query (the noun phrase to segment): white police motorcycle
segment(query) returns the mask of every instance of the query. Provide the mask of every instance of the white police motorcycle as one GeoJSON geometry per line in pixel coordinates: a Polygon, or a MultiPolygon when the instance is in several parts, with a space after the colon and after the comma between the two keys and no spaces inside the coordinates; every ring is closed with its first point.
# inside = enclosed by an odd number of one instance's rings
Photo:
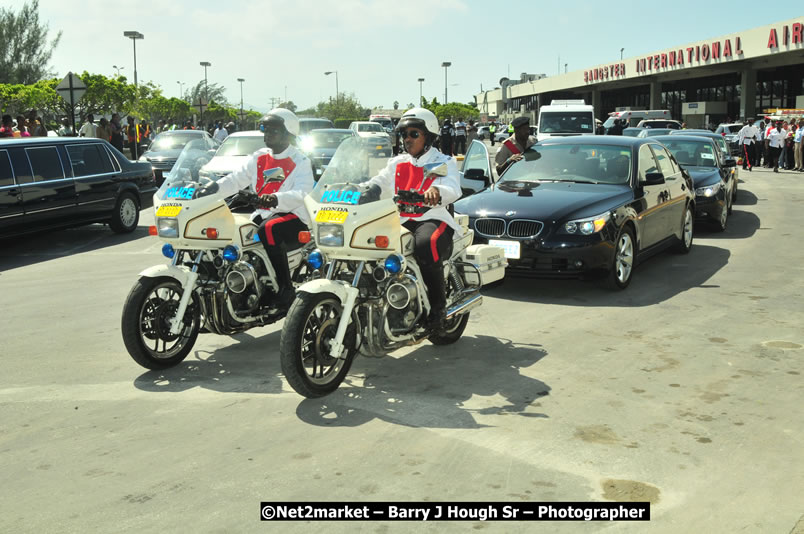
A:
{"type": "MultiPolygon", "coordinates": [[[[201,139],[186,146],[170,174],[155,195],[155,224],[149,232],[164,241],[162,253],[171,263],[153,266],[141,272],[124,305],[121,324],[124,343],[130,355],[137,363],[149,369],[163,369],[176,365],[189,354],[202,328],[211,333],[229,335],[275,322],[285,316],[271,307],[272,300],[279,292],[275,272],[257,235],[258,227],[249,218],[254,206],[259,202],[258,194],[242,191],[228,200],[222,197],[215,182],[199,176],[198,171],[214,155],[205,149],[201,139]],[[244,213],[237,213],[237,208],[246,208],[244,213]]],[[[289,267],[295,284],[306,281],[310,271],[303,260],[307,250],[302,248],[288,252],[289,267]]],[[[281,168],[265,170],[265,184],[285,179],[281,168]]]]}
{"type": "MultiPolygon", "coordinates": [[[[481,304],[480,286],[502,279],[507,263],[501,248],[485,245],[471,245],[474,233],[467,228],[468,216],[455,216],[465,231],[454,239],[452,255],[444,264],[447,293],[446,323],[435,331],[424,326],[431,306],[414,254],[413,235],[401,225],[396,198],[383,198],[359,185],[369,179],[369,157],[363,144],[349,138],[342,143],[314,190],[304,201],[313,222],[312,233],[318,248],[309,254],[307,261],[311,268],[325,275],[301,285],[286,318],[280,341],[280,357],[283,373],[293,389],[307,398],[321,397],[334,391],[344,379],[356,354],[379,357],[397,348],[427,340],[439,345],[454,343],[461,337],[467,324],[470,311],[481,304]]],[[[446,175],[446,164],[425,165],[425,175],[446,175]]],[[[416,201],[414,192],[398,191],[405,201],[416,201]]]]}

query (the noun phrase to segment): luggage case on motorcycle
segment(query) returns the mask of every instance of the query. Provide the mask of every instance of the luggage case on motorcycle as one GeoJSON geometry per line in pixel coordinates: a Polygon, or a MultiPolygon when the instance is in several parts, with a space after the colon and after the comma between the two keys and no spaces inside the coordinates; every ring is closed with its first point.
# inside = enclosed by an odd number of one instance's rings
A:
{"type": "MultiPolygon", "coordinates": [[[[507,265],[507,261],[504,254],[504,249],[495,246],[481,244],[469,246],[466,251],[466,261],[475,265],[480,273],[480,285],[486,285],[501,280],[504,276],[507,265]]],[[[466,267],[464,270],[466,282],[470,284],[478,284],[478,273],[473,269],[466,267]]]]}

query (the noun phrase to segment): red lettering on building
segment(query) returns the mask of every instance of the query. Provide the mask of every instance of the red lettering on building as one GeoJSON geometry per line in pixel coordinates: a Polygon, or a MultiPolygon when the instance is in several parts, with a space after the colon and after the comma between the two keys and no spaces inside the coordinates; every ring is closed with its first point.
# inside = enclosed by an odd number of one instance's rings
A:
{"type": "Polygon", "coordinates": [[[709,61],[710,57],[710,49],[708,44],[704,44],[701,48],[701,58],[705,61],[709,61]]]}
{"type": "Polygon", "coordinates": [[[677,62],[679,66],[683,66],[684,64],[684,57],[683,50],[678,50],[677,55],[677,62]]]}
{"type": "Polygon", "coordinates": [[[785,25],[783,28],[783,35],[782,42],[786,47],[789,43],[789,27],[785,25]]]}
{"type": "Polygon", "coordinates": [[[792,44],[800,44],[804,43],[804,26],[800,23],[794,23],[792,26],[792,44]]]}
{"type": "Polygon", "coordinates": [[[625,76],[626,74],[625,62],[620,65],[620,68],[621,76],[625,76]]]}
{"type": "Polygon", "coordinates": [[[724,58],[731,57],[732,55],[732,50],[731,41],[730,39],[726,39],[724,46],[723,55],[724,58]]]}
{"type": "Polygon", "coordinates": [[[598,81],[599,79],[599,69],[595,69],[594,72],[594,77],[595,81],[598,81]]]}
{"type": "Polygon", "coordinates": [[[658,54],[653,57],[653,68],[654,70],[658,70],[660,66],[660,57],[658,54]]]}
{"type": "Polygon", "coordinates": [[[740,37],[736,37],[735,55],[743,55],[744,53],[741,48],[741,41],[740,37]]]}
{"type": "Polygon", "coordinates": [[[700,46],[696,46],[696,61],[700,62],[701,58],[700,50],[700,46]]]}
{"type": "Polygon", "coordinates": [[[718,40],[717,42],[713,42],[711,46],[711,53],[712,59],[720,59],[721,53],[721,44],[718,40]]]}
{"type": "Polygon", "coordinates": [[[687,47],[686,49],[689,63],[692,63],[693,59],[694,48],[692,47],[687,47]]]}
{"type": "Polygon", "coordinates": [[[670,67],[674,67],[676,64],[676,52],[672,50],[669,54],[669,59],[668,63],[670,67]]]}
{"type": "Polygon", "coordinates": [[[660,64],[662,68],[666,68],[667,66],[667,55],[666,53],[662,53],[661,56],[661,62],[660,64]]]}
{"type": "Polygon", "coordinates": [[[585,71],[584,74],[584,82],[587,83],[588,83],[589,80],[588,71],[585,71]]]}

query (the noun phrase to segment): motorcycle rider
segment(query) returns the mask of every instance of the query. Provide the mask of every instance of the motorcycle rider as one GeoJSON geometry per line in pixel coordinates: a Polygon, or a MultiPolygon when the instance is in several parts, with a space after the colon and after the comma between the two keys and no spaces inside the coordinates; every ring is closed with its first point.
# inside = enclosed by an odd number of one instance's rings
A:
{"type": "Polygon", "coordinates": [[[433,145],[439,134],[438,120],[432,112],[423,108],[412,108],[404,113],[397,126],[397,131],[404,144],[405,153],[391,159],[380,173],[367,182],[367,187],[378,186],[384,191],[414,190],[424,194],[424,204],[433,208],[422,214],[399,213],[402,223],[414,236],[414,255],[420,268],[431,306],[428,324],[429,328],[437,328],[444,323],[446,316],[446,287],[443,272],[443,260],[451,255],[454,232],[462,233],[461,229],[445,207],[460,198],[461,192],[457,167],[454,159],[441,153],[433,145]],[[447,164],[447,176],[425,179],[422,165],[442,162],[447,164]]]}
{"type": "Polygon", "coordinates": [[[217,182],[219,190],[227,197],[242,189],[250,187],[261,196],[260,206],[252,215],[252,220],[259,225],[258,235],[276,272],[279,294],[275,302],[277,311],[287,311],[293,301],[295,294],[292,284],[287,258],[287,251],[300,247],[298,232],[308,230],[311,222],[302,200],[313,189],[314,183],[311,161],[292,143],[299,134],[299,120],[292,111],[282,108],[275,108],[260,120],[266,147],[255,152],[237,169],[217,182]],[[277,167],[283,168],[285,179],[280,183],[264,183],[263,171],[277,167]]]}

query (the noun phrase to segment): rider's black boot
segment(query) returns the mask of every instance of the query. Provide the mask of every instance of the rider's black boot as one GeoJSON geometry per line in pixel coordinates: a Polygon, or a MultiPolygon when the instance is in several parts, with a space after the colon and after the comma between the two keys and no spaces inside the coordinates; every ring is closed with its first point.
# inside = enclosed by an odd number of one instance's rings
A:
{"type": "Polygon", "coordinates": [[[437,330],[443,327],[446,320],[446,282],[443,275],[443,264],[439,261],[432,265],[421,267],[422,276],[428,291],[428,298],[431,305],[431,309],[427,319],[427,327],[431,330],[437,330]]]}

